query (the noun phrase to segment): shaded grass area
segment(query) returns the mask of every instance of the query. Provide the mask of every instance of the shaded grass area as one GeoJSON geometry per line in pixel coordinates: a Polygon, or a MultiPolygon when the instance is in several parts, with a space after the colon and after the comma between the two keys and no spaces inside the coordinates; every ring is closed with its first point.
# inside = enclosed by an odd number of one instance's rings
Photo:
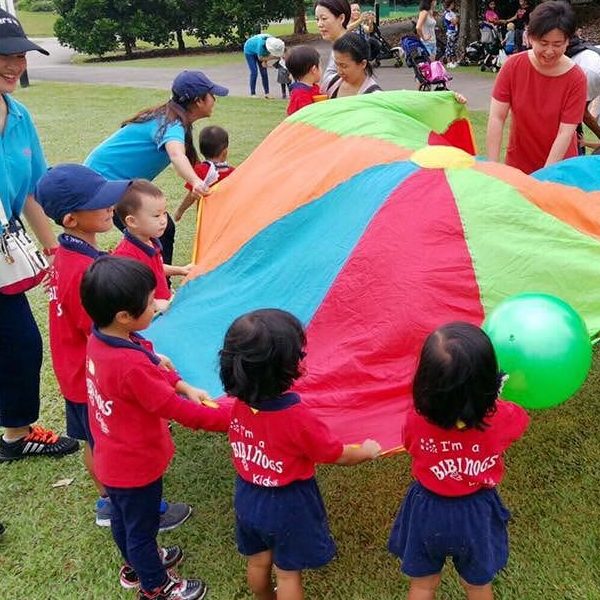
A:
{"type": "MultiPolygon", "coordinates": [[[[510,562],[506,571],[496,582],[496,597],[502,600],[600,600],[597,570],[600,560],[600,523],[597,500],[600,494],[600,450],[596,425],[600,407],[600,363],[596,355],[592,373],[580,394],[558,409],[533,414],[530,432],[508,453],[506,478],[500,490],[512,513],[510,562]]],[[[78,454],[59,460],[26,461],[0,466],[1,497],[0,520],[7,524],[7,532],[0,540],[0,575],[3,598],[27,597],[32,600],[79,600],[132,599],[134,594],[120,589],[117,579],[119,557],[108,530],[93,526],[95,495],[78,454]],[[50,484],[67,476],[75,479],[70,486],[53,489],[50,484]]],[[[397,508],[410,481],[408,457],[402,455],[353,468],[320,467],[319,478],[340,554],[326,569],[306,574],[307,598],[314,600],[396,600],[404,597],[407,587],[394,558],[386,552],[386,539],[397,508]]],[[[165,480],[165,496],[194,504],[196,515],[183,527],[159,538],[165,544],[180,543],[188,556],[180,572],[186,576],[199,575],[208,580],[213,600],[250,600],[242,561],[235,549],[231,495],[234,476],[224,435],[193,433],[176,426],[173,431],[178,451],[165,480]]],[[[32,110],[50,161],[79,161],[123,119],[144,106],[164,101],[163,92],[99,86],[40,84],[18,92],[18,98],[32,110]]],[[[212,121],[230,130],[232,164],[238,164],[283,119],[285,103],[236,98],[219,99],[212,121]]],[[[42,423],[63,430],[64,411],[46,351],[43,373],[42,423]]],[[[176,262],[188,262],[193,232],[192,210],[177,228],[176,262]]],[[[170,169],[156,181],[166,192],[172,210],[183,194],[182,186],[170,169]]],[[[452,569],[446,570],[439,598],[446,600],[464,598],[452,569]]],[[[46,339],[46,302],[40,289],[30,296],[46,339]]],[[[481,148],[486,113],[474,113],[471,118],[481,148]]],[[[117,243],[117,232],[102,237],[104,249],[117,243]]]]}

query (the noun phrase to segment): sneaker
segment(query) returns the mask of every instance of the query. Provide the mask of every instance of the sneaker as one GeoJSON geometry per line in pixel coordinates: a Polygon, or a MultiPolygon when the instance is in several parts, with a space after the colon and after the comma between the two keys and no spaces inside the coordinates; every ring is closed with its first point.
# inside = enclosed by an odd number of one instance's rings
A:
{"type": "Polygon", "coordinates": [[[106,497],[100,497],[96,503],[96,510],[95,508],[96,516],[95,521],[96,525],[103,527],[110,527],[111,523],[112,509],[112,504],[110,498],[106,497]]]}
{"type": "Polygon", "coordinates": [[[30,433],[22,439],[12,442],[7,442],[0,437],[0,461],[9,461],[16,460],[32,456],[45,456],[60,457],[75,452],[79,449],[79,441],[65,436],[59,436],[52,431],[44,428],[38,425],[30,426],[30,433]]]}
{"type": "Polygon", "coordinates": [[[138,600],[202,600],[206,597],[208,590],[207,585],[200,580],[193,580],[179,579],[171,573],[169,573],[167,582],[162,587],[150,592],[139,591],[138,600]]]}
{"type": "Polygon", "coordinates": [[[172,530],[183,524],[192,515],[192,507],[186,503],[166,502],[164,499],[161,503],[161,510],[159,532],[163,532],[172,530]]]}
{"type": "MultiPolygon", "coordinates": [[[[168,502],[161,500],[159,532],[163,532],[172,530],[184,523],[192,515],[192,508],[189,504],[182,503],[168,502]]],[[[112,506],[110,498],[100,498],[96,504],[96,525],[104,527],[110,527],[110,523],[112,512],[112,506]]]]}
{"type": "MultiPolygon", "coordinates": [[[[170,569],[174,567],[182,561],[184,556],[183,551],[178,545],[160,548],[161,558],[162,563],[166,569],[170,569]]],[[[126,589],[131,589],[138,588],[140,583],[137,573],[131,566],[125,564],[120,568],[119,577],[121,586],[126,589]]]]}

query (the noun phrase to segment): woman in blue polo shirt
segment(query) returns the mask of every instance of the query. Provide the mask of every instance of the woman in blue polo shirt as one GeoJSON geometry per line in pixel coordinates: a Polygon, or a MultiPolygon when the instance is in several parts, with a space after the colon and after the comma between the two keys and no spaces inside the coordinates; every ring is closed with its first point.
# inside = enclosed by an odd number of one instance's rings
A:
{"type": "MultiPolygon", "coordinates": [[[[5,295],[0,293],[0,426],[5,429],[0,441],[0,462],[14,460],[28,456],[61,455],[78,450],[78,442],[66,437],[60,437],[39,425],[31,426],[38,420],[40,404],[40,373],[42,361],[42,341],[25,294],[5,295]]],[[[47,51],[27,39],[19,22],[6,11],[0,11],[0,200],[9,222],[24,216],[49,257],[56,247],[56,239],[46,217],[32,195],[35,185],[47,168],[40,142],[30,114],[23,105],[10,97],[27,66],[26,51],[36,50],[47,55],[47,51]]]]}
{"type": "MultiPolygon", "coordinates": [[[[143,178],[151,181],[172,164],[177,174],[192,187],[192,194],[198,196],[208,193],[209,189],[192,168],[198,158],[192,139],[192,124],[199,119],[211,116],[216,96],[227,96],[228,89],[215,84],[199,71],[183,71],[174,80],[172,86],[172,98],[162,105],[144,109],[122,123],[120,128],[92,151],[83,163],[110,180],[143,178]]],[[[160,239],[165,263],[172,264],[175,229],[173,221],[169,215],[167,228],[160,239]]],[[[115,215],[115,224],[122,230],[123,226],[115,215]]]]}
{"type": "Polygon", "coordinates": [[[262,85],[264,90],[265,98],[270,98],[269,93],[269,86],[268,73],[266,67],[267,61],[283,57],[285,49],[285,45],[282,40],[268,34],[258,34],[249,38],[245,43],[243,49],[244,55],[247,62],[250,73],[250,92],[251,96],[255,96],[258,73],[260,71],[262,85]]]}

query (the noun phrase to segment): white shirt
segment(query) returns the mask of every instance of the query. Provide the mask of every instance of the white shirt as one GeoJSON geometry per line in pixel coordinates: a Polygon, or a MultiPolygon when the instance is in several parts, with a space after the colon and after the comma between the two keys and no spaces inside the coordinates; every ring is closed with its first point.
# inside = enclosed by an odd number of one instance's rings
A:
{"type": "Polygon", "coordinates": [[[585,73],[587,80],[587,101],[589,102],[600,96],[600,55],[591,50],[585,50],[572,57],[572,59],[585,73]]]}

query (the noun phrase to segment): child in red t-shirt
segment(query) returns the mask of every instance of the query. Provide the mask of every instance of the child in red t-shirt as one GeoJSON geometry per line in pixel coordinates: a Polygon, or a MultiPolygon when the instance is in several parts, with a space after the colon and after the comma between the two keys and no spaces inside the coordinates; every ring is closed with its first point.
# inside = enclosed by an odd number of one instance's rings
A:
{"type": "Polygon", "coordinates": [[[393,526],[389,541],[389,550],[401,559],[403,572],[410,577],[410,593],[433,600],[446,558],[451,556],[469,598],[491,599],[493,595],[491,583],[498,571],[505,567],[508,557],[507,523],[511,515],[504,506],[496,489],[504,474],[503,454],[511,444],[522,436],[528,426],[529,418],[525,410],[518,405],[498,399],[504,375],[499,371],[494,350],[488,336],[479,328],[468,323],[456,322],[440,328],[426,338],[413,384],[414,408],[407,418],[404,433],[404,445],[412,460],[412,473],[416,480],[409,489],[393,526]]]}
{"type": "Polygon", "coordinates": [[[201,580],[181,580],[170,571],[184,556],[179,546],[158,548],[156,538],[159,528],[163,476],[174,454],[174,447],[167,422],[172,419],[189,428],[225,432],[230,420],[230,408],[211,403],[205,392],[182,380],[168,359],[155,353],[152,344],[136,333],[148,327],[154,315],[154,294],[157,282],[153,271],[141,262],[121,257],[103,256],[87,269],[81,284],[82,304],[94,323],[87,347],[86,371],[90,427],[95,441],[94,466],[98,478],[105,486],[113,506],[111,525],[113,536],[125,562],[120,571],[120,583],[127,588],[140,587],[139,600],[198,600],[205,597],[208,588],[201,580]]]}
{"type": "Polygon", "coordinates": [[[106,494],[104,488],[94,475],[92,450],[93,442],[88,423],[85,368],[86,346],[92,323],[81,304],[79,288],[85,270],[102,253],[97,247],[97,234],[109,231],[112,227],[113,206],[125,193],[131,182],[127,180],[110,182],[89,168],[75,164],[60,164],[49,170],[39,181],[36,190],[36,198],[47,216],[56,222],[64,231],[58,238],[59,243],[49,275],[49,336],[52,364],[61,392],[65,399],[67,432],[70,437],[84,442],[84,462],[100,494],[99,507],[106,494]]]}
{"type": "Polygon", "coordinates": [[[290,49],[286,58],[286,65],[294,80],[290,87],[290,100],[287,109],[287,114],[290,115],[304,107],[315,102],[315,97],[321,97],[319,83],[321,78],[320,57],[318,52],[315,48],[301,44],[290,49]]]}
{"type": "Polygon", "coordinates": [[[325,509],[315,478],[315,463],[330,463],[353,465],[376,457],[380,450],[378,442],[367,440],[361,445],[343,445],[311,411],[303,405],[299,395],[288,390],[300,375],[306,340],[302,325],[292,314],[276,309],[265,309],[248,313],[236,319],[227,331],[220,355],[220,376],[227,394],[236,398],[233,409],[229,433],[233,464],[237,474],[234,505],[236,516],[236,534],[239,552],[248,557],[247,574],[249,585],[256,598],[263,600],[294,600],[303,598],[301,574],[303,569],[320,567],[330,562],[335,553],[335,545],[328,527],[325,509]],[[271,573],[274,564],[277,581],[277,594],[272,590],[271,573]]]}
{"type": "MultiPolygon", "coordinates": [[[[210,187],[229,176],[236,169],[227,162],[229,146],[229,136],[226,130],[218,126],[208,126],[201,130],[199,136],[199,148],[204,159],[194,165],[194,172],[210,187]]],[[[191,185],[187,182],[184,187],[189,191],[177,209],[174,217],[175,221],[179,221],[187,209],[199,199],[193,194],[191,185]]]]}
{"type": "Polygon", "coordinates": [[[138,260],[150,267],[156,276],[157,284],[155,295],[155,305],[158,311],[164,311],[168,306],[172,295],[169,287],[167,278],[173,276],[186,276],[190,271],[193,265],[179,266],[164,264],[162,257],[162,248],[159,238],[164,233],[167,223],[166,199],[160,188],[149,181],[144,179],[135,179],[115,208],[117,214],[125,227],[123,239],[114,251],[114,255],[124,256],[138,260]]]}

